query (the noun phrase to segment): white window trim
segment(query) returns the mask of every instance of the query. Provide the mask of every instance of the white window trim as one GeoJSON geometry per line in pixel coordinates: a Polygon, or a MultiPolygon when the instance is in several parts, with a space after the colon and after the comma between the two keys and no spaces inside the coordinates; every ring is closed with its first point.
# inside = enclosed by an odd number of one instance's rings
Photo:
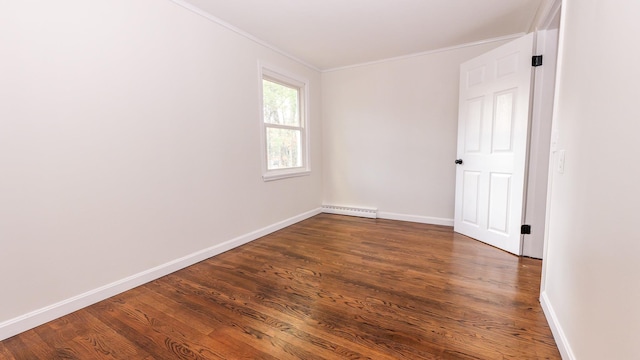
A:
{"type": "Polygon", "coordinates": [[[294,177],[310,175],[311,171],[310,162],[310,129],[308,81],[300,77],[266,64],[259,62],[259,112],[261,147],[262,169],[262,177],[264,182],[294,177]],[[300,114],[303,131],[302,142],[302,162],[302,167],[273,170],[268,170],[267,164],[268,164],[266,145],[266,134],[267,126],[264,121],[263,86],[263,80],[265,77],[286,84],[292,85],[300,89],[300,95],[301,105],[300,114]]]}

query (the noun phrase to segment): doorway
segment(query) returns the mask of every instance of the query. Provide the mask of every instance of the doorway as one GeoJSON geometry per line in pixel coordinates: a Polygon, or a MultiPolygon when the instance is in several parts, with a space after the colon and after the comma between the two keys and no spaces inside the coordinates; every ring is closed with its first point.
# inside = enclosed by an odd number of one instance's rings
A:
{"type": "Polygon", "coordinates": [[[558,35],[561,1],[556,1],[550,8],[535,35],[530,34],[469,61],[461,66],[460,111],[458,142],[455,227],[456,231],[516,254],[541,259],[544,252],[544,243],[547,191],[550,155],[553,145],[551,130],[558,42],[558,35]],[[509,66],[507,61],[513,54],[526,52],[528,47],[536,55],[543,55],[542,66],[526,69],[526,56],[509,66]],[[491,74],[496,68],[499,73],[501,67],[506,69],[503,73],[509,75],[507,70],[524,71],[526,79],[532,79],[530,84],[523,79],[510,85],[505,76],[491,74]],[[521,103],[499,109],[502,87],[507,91],[515,91],[513,99],[524,96],[521,103]],[[506,140],[496,146],[496,138],[506,140]],[[485,80],[485,69],[489,75],[485,80]],[[513,106],[513,114],[508,114],[513,106]]]}
{"type": "Polygon", "coordinates": [[[527,182],[525,197],[524,224],[531,225],[530,234],[523,234],[522,255],[534,258],[543,259],[547,195],[551,153],[553,149],[552,121],[556,76],[556,71],[560,17],[560,2],[556,2],[556,6],[552,8],[546,21],[538,30],[535,44],[537,54],[543,54],[543,65],[535,68],[531,120],[527,182]]]}

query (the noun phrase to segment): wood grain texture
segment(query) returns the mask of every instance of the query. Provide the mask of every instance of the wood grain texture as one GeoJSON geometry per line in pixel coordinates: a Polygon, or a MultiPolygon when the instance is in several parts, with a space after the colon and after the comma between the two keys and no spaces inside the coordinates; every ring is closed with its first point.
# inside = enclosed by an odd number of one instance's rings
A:
{"type": "Polygon", "coordinates": [[[255,241],[0,342],[0,359],[390,359],[561,359],[538,301],[541,267],[540,260],[517,257],[453,232],[450,227],[322,214],[255,241]]]}

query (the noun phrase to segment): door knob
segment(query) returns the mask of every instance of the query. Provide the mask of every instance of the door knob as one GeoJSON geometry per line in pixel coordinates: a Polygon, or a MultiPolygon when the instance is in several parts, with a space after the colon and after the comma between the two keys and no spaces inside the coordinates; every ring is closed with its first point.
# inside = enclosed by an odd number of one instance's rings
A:
{"type": "Polygon", "coordinates": [[[461,159],[457,159],[456,161],[455,159],[455,164],[459,164],[457,165],[463,164],[463,160],[461,159]]]}

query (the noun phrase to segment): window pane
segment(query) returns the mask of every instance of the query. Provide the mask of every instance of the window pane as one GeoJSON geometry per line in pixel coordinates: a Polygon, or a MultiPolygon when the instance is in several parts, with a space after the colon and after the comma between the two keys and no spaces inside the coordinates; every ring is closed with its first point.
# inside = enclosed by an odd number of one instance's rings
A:
{"type": "Polygon", "coordinates": [[[265,123],[277,124],[295,126],[300,126],[298,98],[298,90],[294,88],[289,87],[263,79],[263,91],[264,119],[265,123]]]}
{"type": "Polygon", "coordinates": [[[302,166],[301,130],[282,129],[274,128],[267,128],[267,166],[268,170],[282,169],[302,166]]]}

